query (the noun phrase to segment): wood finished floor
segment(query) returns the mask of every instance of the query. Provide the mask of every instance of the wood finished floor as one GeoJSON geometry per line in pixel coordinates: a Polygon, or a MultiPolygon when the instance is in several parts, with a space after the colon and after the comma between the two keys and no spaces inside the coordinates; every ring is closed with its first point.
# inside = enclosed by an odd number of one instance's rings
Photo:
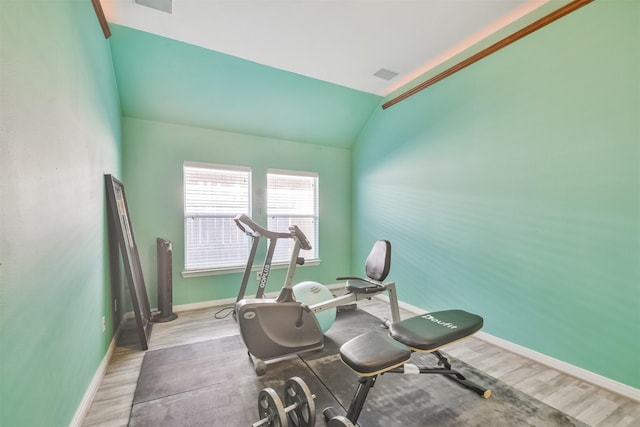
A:
{"type": "MultiPolygon", "coordinates": [[[[640,426],[640,404],[507,351],[474,337],[471,337],[446,347],[444,351],[525,393],[566,413],[593,427],[625,427],[640,426]]],[[[128,329],[134,326],[134,321],[130,320],[109,364],[104,379],[97,392],[84,422],[83,426],[124,426],[128,424],[133,398],[144,354],[137,347],[135,331],[128,329]]],[[[173,321],[154,325],[148,350],[154,350],[237,334],[239,329],[231,316],[217,320],[214,315],[220,307],[178,313],[180,317],[173,321]]],[[[381,318],[390,318],[388,304],[375,298],[369,301],[359,301],[357,306],[381,318]]],[[[416,315],[401,309],[401,318],[406,318],[416,315]]]]}

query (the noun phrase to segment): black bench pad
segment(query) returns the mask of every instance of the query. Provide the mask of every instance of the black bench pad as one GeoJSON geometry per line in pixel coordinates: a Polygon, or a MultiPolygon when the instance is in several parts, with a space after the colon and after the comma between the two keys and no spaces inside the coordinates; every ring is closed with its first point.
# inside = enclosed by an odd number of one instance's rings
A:
{"type": "Polygon", "coordinates": [[[409,360],[411,356],[411,350],[406,346],[398,342],[387,335],[371,331],[358,336],[348,341],[341,346],[340,353],[343,361],[352,369],[363,376],[371,376],[403,364],[409,360]]]}
{"type": "Polygon", "coordinates": [[[390,325],[389,330],[391,337],[417,351],[430,352],[450,343],[468,336],[481,329],[483,325],[483,317],[461,310],[446,310],[413,317],[390,325]]]}

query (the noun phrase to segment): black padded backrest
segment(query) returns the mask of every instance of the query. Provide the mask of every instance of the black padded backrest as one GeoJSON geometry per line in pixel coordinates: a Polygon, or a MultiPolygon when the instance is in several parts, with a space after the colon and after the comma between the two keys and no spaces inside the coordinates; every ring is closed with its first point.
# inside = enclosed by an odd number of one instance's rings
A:
{"type": "Polygon", "coordinates": [[[391,245],[389,241],[385,240],[376,241],[371,251],[366,260],[365,271],[367,276],[371,279],[380,282],[384,281],[390,271],[391,253],[391,245]]]}

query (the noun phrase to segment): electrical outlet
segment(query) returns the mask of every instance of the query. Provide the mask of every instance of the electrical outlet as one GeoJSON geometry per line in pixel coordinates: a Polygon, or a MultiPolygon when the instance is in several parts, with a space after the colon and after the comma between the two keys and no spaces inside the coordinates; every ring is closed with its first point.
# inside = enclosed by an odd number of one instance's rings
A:
{"type": "Polygon", "coordinates": [[[101,328],[102,326],[102,332],[105,332],[106,330],[106,320],[105,316],[102,316],[102,323],[101,328]]]}

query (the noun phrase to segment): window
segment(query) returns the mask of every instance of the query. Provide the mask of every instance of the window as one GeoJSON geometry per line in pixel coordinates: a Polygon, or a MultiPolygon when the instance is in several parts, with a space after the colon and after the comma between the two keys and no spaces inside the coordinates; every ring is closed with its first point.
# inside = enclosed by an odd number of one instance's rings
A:
{"type": "MultiPolygon", "coordinates": [[[[318,199],[318,174],[311,173],[275,170],[269,169],[267,176],[267,214],[268,220],[267,229],[277,231],[287,231],[291,225],[296,225],[307,237],[312,247],[311,251],[301,251],[301,256],[309,260],[318,260],[318,234],[319,230],[318,223],[319,216],[318,199]]],[[[293,244],[291,240],[280,240],[273,258],[273,262],[289,262],[293,244]]]]}
{"type": "Polygon", "coordinates": [[[185,162],[183,167],[184,177],[184,189],[185,271],[204,270],[245,265],[249,250],[246,236],[238,232],[233,219],[237,214],[244,213],[250,215],[251,170],[247,168],[189,162],[185,162]]]}

